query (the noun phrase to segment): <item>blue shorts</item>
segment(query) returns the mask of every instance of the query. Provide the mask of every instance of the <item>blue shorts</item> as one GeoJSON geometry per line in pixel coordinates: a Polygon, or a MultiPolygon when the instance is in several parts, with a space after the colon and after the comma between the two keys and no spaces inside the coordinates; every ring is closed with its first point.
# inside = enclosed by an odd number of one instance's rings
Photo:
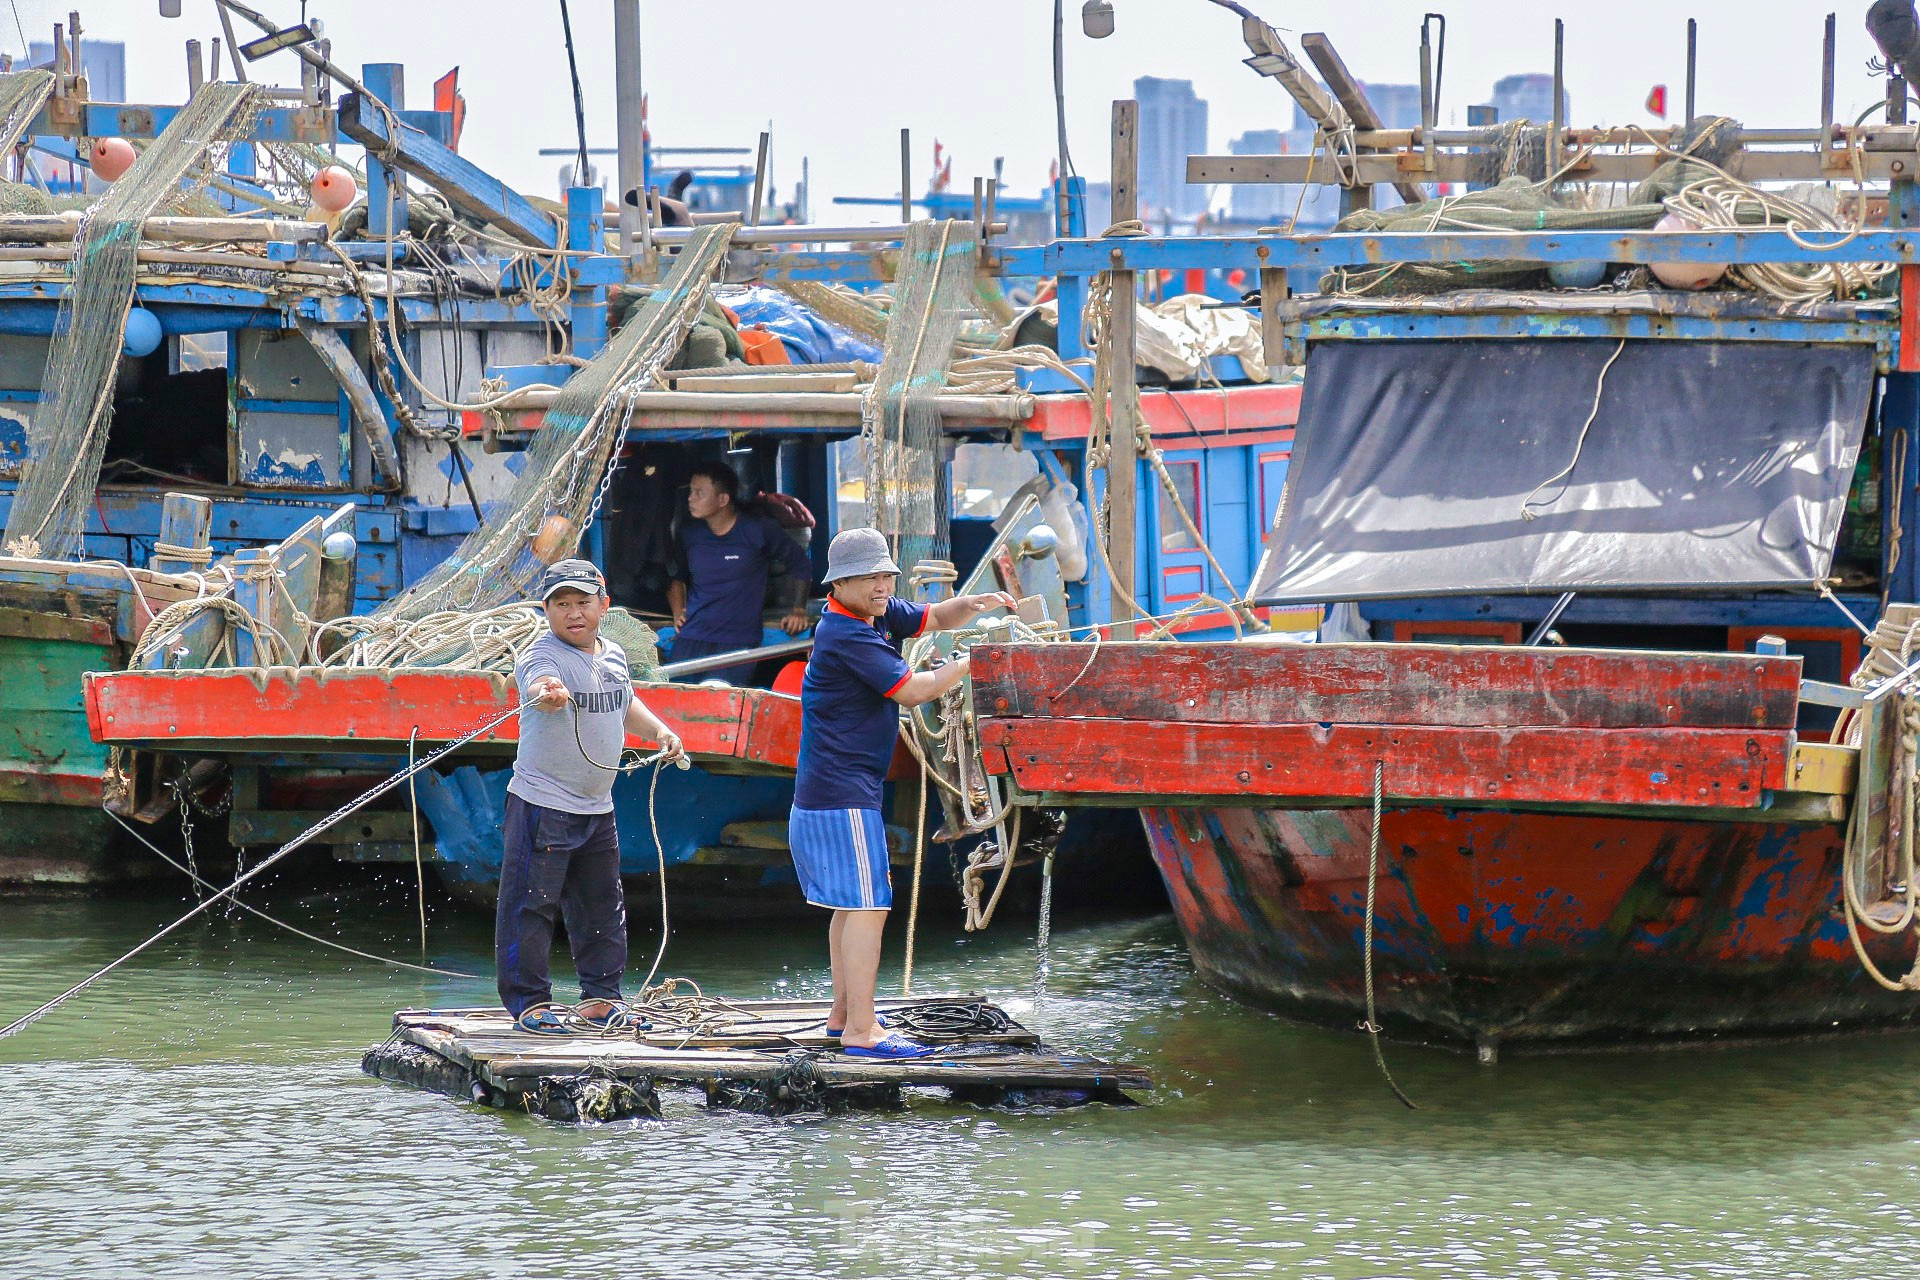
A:
{"type": "Polygon", "coordinates": [[[810,904],[831,909],[889,909],[892,902],[889,860],[885,825],[878,809],[809,810],[795,807],[790,810],[789,844],[805,898],[810,904]]]}

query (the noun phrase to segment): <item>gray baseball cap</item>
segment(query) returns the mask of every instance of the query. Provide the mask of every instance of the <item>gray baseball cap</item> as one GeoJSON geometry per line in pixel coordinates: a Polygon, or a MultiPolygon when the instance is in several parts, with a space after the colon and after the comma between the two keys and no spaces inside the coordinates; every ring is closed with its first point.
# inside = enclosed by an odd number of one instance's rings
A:
{"type": "Polygon", "coordinates": [[[548,567],[541,582],[540,598],[543,602],[563,588],[571,588],[589,595],[606,594],[604,577],[598,567],[584,559],[570,558],[558,561],[548,567]]]}
{"type": "Polygon", "coordinates": [[[827,568],[823,581],[829,585],[840,579],[879,573],[897,574],[902,572],[892,558],[884,535],[872,528],[845,529],[835,536],[829,547],[827,568]]]}

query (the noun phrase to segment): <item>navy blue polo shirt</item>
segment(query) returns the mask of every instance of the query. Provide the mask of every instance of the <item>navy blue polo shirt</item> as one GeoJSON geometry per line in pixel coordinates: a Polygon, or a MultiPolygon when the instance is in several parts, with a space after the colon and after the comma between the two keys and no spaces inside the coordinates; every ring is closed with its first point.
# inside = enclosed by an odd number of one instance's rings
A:
{"type": "Polygon", "coordinates": [[[925,630],[928,608],[896,599],[889,600],[884,616],[871,622],[852,613],[830,597],[817,628],[802,688],[802,726],[794,804],[800,809],[881,809],[884,778],[892,759],[899,728],[899,708],[889,699],[912,674],[899,644],[925,630]]]}
{"type": "Polygon", "coordinates": [[[757,512],[741,512],[725,535],[715,535],[704,520],[688,519],[679,532],[681,580],[688,582],[686,622],[676,633],[676,637],[736,647],[751,647],[761,643],[763,604],[770,575],[776,570],[788,576],[811,578],[805,551],[771,518],[757,512]]]}

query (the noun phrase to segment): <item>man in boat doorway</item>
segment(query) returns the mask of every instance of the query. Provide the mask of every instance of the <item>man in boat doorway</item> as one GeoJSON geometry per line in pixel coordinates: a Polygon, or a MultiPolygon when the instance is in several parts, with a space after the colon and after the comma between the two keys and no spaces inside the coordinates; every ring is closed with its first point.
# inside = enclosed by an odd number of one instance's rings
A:
{"type": "Polygon", "coordinates": [[[602,1025],[619,1015],[622,978],[628,951],[618,838],[611,795],[617,764],[628,733],[659,742],[667,760],[683,755],[680,739],[634,695],[628,659],[620,646],[598,633],[609,602],[604,577],[590,561],[565,558],[545,571],[540,593],[551,631],[530,645],[515,665],[520,700],[539,699],[520,718],[520,736],[506,802],[503,863],[496,919],[497,984],[502,1003],[521,1029],[544,1034],[566,1034],[571,1028],[552,1002],[549,966],[556,916],[564,919],[583,997],[577,1013],[587,1022],[602,1025]]]}
{"type": "Polygon", "coordinates": [[[801,745],[788,841],[807,902],[833,911],[828,934],[835,996],[826,1029],[853,1056],[911,1059],[934,1050],[886,1029],[874,1009],[884,924],[892,901],[886,831],[882,816],[883,783],[899,733],[899,708],[923,705],[958,685],[970,671],[966,654],[937,669],[914,673],[901,654],[900,642],[925,632],[960,627],[993,608],[1013,609],[1013,598],[1001,592],[958,597],[925,607],[892,597],[898,569],[883,535],[872,529],[848,529],[830,543],[826,580],[829,591],[803,681],[801,745]]]}
{"type": "MultiPolygon", "coordinates": [[[[722,462],[707,462],[692,469],[688,497],[688,518],[678,535],[680,571],[667,592],[676,628],[669,659],[676,663],[758,647],[762,639],[762,612],[769,582],[777,573],[785,576],[788,609],[780,625],[791,636],[809,625],[804,603],[811,570],[804,551],[773,518],[756,509],[741,508],[738,477],[731,467],[722,462]]],[[[749,684],[756,664],[749,662],[698,673],[691,680],[719,679],[738,685],[749,684]]]]}

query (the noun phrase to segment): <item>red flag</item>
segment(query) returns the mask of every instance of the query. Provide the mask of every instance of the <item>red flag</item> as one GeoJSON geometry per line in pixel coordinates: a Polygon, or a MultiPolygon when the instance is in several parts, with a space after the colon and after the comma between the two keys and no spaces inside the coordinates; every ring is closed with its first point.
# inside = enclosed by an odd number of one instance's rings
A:
{"type": "Polygon", "coordinates": [[[464,123],[466,104],[458,89],[458,66],[433,84],[434,111],[450,113],[452,117],[451,127],[448,145],[450,150],[457,151],[464,123]]]}
{"type": "Polygon", "coordinates": [[[1645,99],[1645,109],[1651,114],[1662,120],[1666,119],[1667,113],[1667,85],[1654,85],[1645,99]]]}

